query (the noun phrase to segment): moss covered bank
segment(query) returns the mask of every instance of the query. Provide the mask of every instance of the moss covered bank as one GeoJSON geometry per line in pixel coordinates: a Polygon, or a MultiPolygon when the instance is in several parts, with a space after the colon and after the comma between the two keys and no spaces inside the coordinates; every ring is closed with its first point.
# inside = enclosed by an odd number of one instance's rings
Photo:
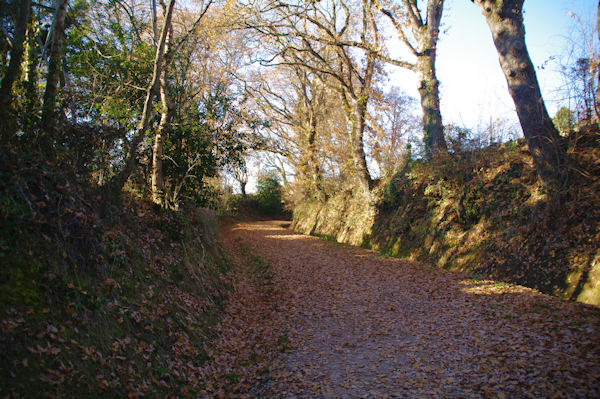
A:
{"type": "Polygon", "coordinates": [[[600,182],[600,152],[599,137],[596,133],[579,134],[577,141],[572,143],[571,178],[569,188],[550,196],[538,182],[529,152],[523,143],[512,142],[468,153],[452,154],[433,163],[413,162],[394,176],[382,182],[369,199],[358,191],[340,191],[323,203],[315,201],[296,204],[293,227],[298,232],[332,237],[339,242],[373,248],[385,255],[403,257],[434,264],[441,268],[466,272],[475,277],[488,277],[530,287],[562,298],[600,305],[600,182]]]}

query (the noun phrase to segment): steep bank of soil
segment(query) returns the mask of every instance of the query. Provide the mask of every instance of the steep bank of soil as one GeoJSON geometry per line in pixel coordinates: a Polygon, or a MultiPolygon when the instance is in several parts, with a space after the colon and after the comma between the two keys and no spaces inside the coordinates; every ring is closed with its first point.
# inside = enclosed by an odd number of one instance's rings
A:
{"type": "Polygon", "coordinates": [[[201,372],[207,361],[212,326],[217,323],[231,284],[232,262],[217,241],[215,215],[206,210],[192,208],[176,213],[159,210],[148,202],[126,200],[111,218],[93,212],[77,213],[79,224],[67,231],[53,227],[29,236],[29,240],[12,243],[20,247],[9,249],[24,260],[17,263],[8,250],[1,252],[3,275],[11,277],[0,282],[0,398],[37,398],[198,397],[209,380],[201,372]],[[78,257],[73,256],[77,236],[83,232],[96,239],[97,247],[78,247],[78,257]],[[71,245],[61,252],[60,242],[51,239],[53,233],[62,235],[71,245]],[[35,261],[35,269],[23,270],[22,265],[29,260],[35,261]]]}
{"type": "Polygon", "coordinates": [[[294,209],[292,227],[296,231],[305,234],[327,237],[339,242],[359,246],[363,245],[373,225],[376,212],[373,201],[365,196],[360,189],[340,191],[323,203],[313,199],[309,201],[297,204],[294,209]]]}

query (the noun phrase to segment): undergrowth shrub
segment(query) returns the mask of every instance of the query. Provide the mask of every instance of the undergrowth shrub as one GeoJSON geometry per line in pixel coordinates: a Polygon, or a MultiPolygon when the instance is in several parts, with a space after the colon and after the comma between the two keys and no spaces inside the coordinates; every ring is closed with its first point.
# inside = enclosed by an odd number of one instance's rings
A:
{"type": "Polygon", "coordinates": [[[266,215],[280,215],[283,213],[282,194],[282,189],[278,178],[272,172],[259,177],[257,184],[257,189],[256,198],[259,211],[266,215]]]}

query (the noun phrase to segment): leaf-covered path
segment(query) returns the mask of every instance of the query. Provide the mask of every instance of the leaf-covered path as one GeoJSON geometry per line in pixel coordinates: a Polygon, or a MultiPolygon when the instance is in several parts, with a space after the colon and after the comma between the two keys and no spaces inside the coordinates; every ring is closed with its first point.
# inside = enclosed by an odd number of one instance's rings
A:
{"type": "Polygon", "coordinates": [[[268,295],[258,295],[254,290],[237,290],[228,318],[222,325],[222,347],[232,358],[236,341],[243,348],[253,347],[258,350],[282,344],[269,359],[260,383],[253,382],[253,375],[245,375],[240,382],[236,373],[233,389],[252,397],[315,398],[454,397],[579,397],[583,398],[600,397],[600,311],[594,307],[559,300],[522,287],[475,279],[404,260],[380,258],[368,251],[295,234],[274,222],[250,222],[230,226],[223,233],[225,243],[232,248],[243,246],[268,261],[272,280],[268,295]]]}

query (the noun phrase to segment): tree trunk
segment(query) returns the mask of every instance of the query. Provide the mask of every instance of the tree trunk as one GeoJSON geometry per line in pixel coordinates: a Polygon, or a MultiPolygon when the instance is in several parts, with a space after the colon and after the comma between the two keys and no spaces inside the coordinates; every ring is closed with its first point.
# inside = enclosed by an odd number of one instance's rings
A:
{"type": "Polygon", "coordinates": [[[64,37],[66,11],[69,0],[58,0],[53,29],[50,34],[52,35],[46,82],[46,87],[43,98],[42,119],[42,125],[44,137],[43,142],[48,151],[51,147],[54,136],[53,130],[55,126],[56,119],[55,110],[57,93],[57,89],[60,71],[61,56],[64,37]]]}
{"type": "Polygon", "coordinates": [[[353,152],[354,162],[360,186],[365,193],[369,193],[372,187],[372,180],[366,162],[366,155],[364,151],[364,147],[363,136],[366,124],[367,99],[359,98],[356,102],[355,106],[352,130],[351,145],[353,152]]]}
{"type": "Polygon", "coordinates": [[[31,0],[21,0],[19,15],[16,21],[14,37],[12,41],[10,53],[10,61],[4,77],[2,79],[0,89],[0,101],[3,107],[12,104],[12,88],[14,83],[21,71],[21,63],[23,55],[24,46],[31,7],[31,0]]]}
{"type": "Polygon", "coordinates": [[[39,46],[37,40],[37,36],[39,32],[39,26],[37,21],[34,22],[30,13],[26,43],[25,60],[26,66],[24,79],[25,97],[25,103],[24,130],[29,131],[34,123],[40,103],[38,88],[38,63],[40,52],[39,46]]]}
{"type": "Polygon", "coordinates": [[[324,201],[326,197],[322,183],[323,175],[317,157],[317,151],[315,143],[317,132],[317,120],[316,113],[314,109],[314,104],[309,104],[310,110],[307,117],[308,127],[303,129],[305,139],[303,151],[298,169],[302,177],[302,181],[306,183],[306,189],[310,194],[315,196],[320,201],[324,201]]]}
{"type": "Polygon", "coordinates": [[[368,99],[367,95],[362,95],[355,100],[351,106],[344,90],[341,90],[341,97],[345,108],[347,120],[350,124],[350,130],[348,136],[350,146],[357,179],[360,186],[365,193],[369,193],[372,186],[372,180],[366,162],[366,156],[364,149],[363,135],[366,124],[366,115],[368,99]]]}
{"type": "Polygon", "coordinates": [[[146,96],[141,117],[135,132],[131,140],[124,165],[120,172],[111,179],[107,184],[107,189],[114,193],[120,193],[136,166],[138,151],[138,147],[144,138],[148,127],[150,114],[152,111],[152,103],[158,89],[166,40],[170,29],[172,16],[175,0],[171,0],[168,6],[161,33],[161,37],[155,55],[154,65],[152,78],[150,83],[146,90],[146,96]]]}
{"type": "Polygon", "coordinates": [[[446,145],[439,98],[439,82],[436,76],[435,69],[437,43],[439,36],[439,31],[444,5],[444,0],[427,0],[427,8],[426,17],[422,16],[419,6],[420,1],[414,0],[402,0],[402,16],[396,16],[392,11],[382,8],[381,4],[376,3],[376,7],[389,18],[396,30],[400,39],[410,50],[417,60],[415,64],[403,63],[403,67],[408,68],[417,74],[422,113],[423,137],[427,159],[434,158],[437,154],[446,150],[446,145]],[[412,32],[412,38],[408,32],[408,26],[412,32]]]}
{"type": "MultiPolygon", "coordinates": [[[[600,109],[600,55],[595,61],[596,65],[595,71],[597,79],[596,83],[597,85],[595,95],[595,100],[598,120],[600,123],[600,115],[598,115],[598,109],[600,109]]],[[[598,38],[600,41],[600,0],[599,0],[597,8],[597,24],[598,38]]]]}
{"type": "Polygon", "coordinates": [[[307,140],[308,160],[310,172],[310,178],[312,182],[313,189],[319,201],[326,201],[326,194],[323,185],[323,175],[317,157],[317,152],[315,143],[317,132],[317,119],[314,110],[311,110],[310,127],[307,140]]]}
{"type": "MultiPolygon", "coordinates": [[[[153,201],[157,204],[162,204],[164,201],[164,184],[163,161],[164,152],[163,151],[165,137],[167,133],[167,129],[170,124],[171,114],[170,110],[161,110],[161,117],[157,132],[155,136],[153,146],[152,169],[151,183],[152,197],[153,201]]],[[[161,99],[163,96],[162,82],[161,85],[161,99]]]]}
{"type": "MultiPolygon", "coordinates": [[[[12,42],[12,47],[10,53],[10,61],[4,77],[2,79],[0,89],[0,116],[4,121],[8,121],[9,116],[7,111],[12,108],[12,89],[15,81],[20,74],[25,40],[31,7],[31,0],[21,0],[18,19],[16,20],[14,38],[12,42]]],[[[2,135],[9,134],[3,130],[2,135]]]]}
{"type": "Polygon", "coordinates": [[[500,63],[508,84],[509,91],[514,101],[519,119],[539,176],[545,185],[561,185],[564,181],[566,172],[564,168],[565,154],[560,144],[558,132],[548,114],[539,86],[534,67],[529,57],[525,42],[522,8],[524,0],[505,0],[500,2],[489,0],[474,0],[481,8],[492,33],[494,43],[498,52],[500,63]]]}
{"type": "Polygon", "coordinates": [[[153,148],[152,169],[151,183],[152,197],[153,201],[157,204],[163,204],[165,199],[164,186],[163,158],[164,154],[163,148],[166,136],[173,117],[174,107],[168,96],[168,70],[172,55],[170,52],[170,42],[172,38],[172,31],[168,34],[167,45],[168,50],[165,55],[164,64],[160,80],[161,114],[160,122],[154,140],[153,148]]]}
{"type": "Polygon", "coordinates": [[[419,85],[418,89],[420,96],[420,101],[422,109],[422,122],[424,134],[424,140],[426,155],[428,159],[434,158],[439,152],[447,150],[444,135],[442,118],[440,110],[439,91],[439,82],[436,76],[435,69],[435,63],[436,53],[434,49],[428,49],[418,56],[415,68],[417,74],[419,85]]]}
{"type": "Polygon", "coordinates": [[[367,63],[363,77],[359,78],[360,86],[356,93],[352,92],[352,104],[349,102],[346,90],[342,89],[341,93],[348,120],[351,126],[349,138],[356,174],[359,185],[365,194],[369,195],[372,187],[372,179],[367,166],[363,137],[366,125],[367,106],[370,98],[371,84],[375,69],[376,58],[374,53],[369,53],[367,57],[367,63]]]}

